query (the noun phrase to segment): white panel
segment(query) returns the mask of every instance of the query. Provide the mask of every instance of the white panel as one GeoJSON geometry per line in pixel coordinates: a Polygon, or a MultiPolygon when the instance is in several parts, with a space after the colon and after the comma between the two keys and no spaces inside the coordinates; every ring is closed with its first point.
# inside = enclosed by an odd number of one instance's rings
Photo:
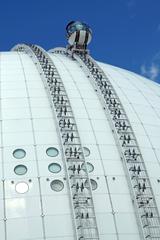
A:
{"type": "Polygon", "coordinates": [[[97,145],[95,144],[89,145],[91,144],[84,145],[86,144],[81,144],[84,146],[82,147],[87,147],[90,151],[90,155],[86,157],[86,160],[89,161],[96,160],[96,162],[99,158],[100,160],[100,156],[97,145]]]}
{"type": "Polygon", "coordinates": [[[37,82],[39,83],[40,79],[39,77],[39,73],[37,73],[37,69],[35,68],[36,69],[29,72],[26,71],[25,74],[25,76],[27,80],[28,81],[26,82],[31,81],[38,83],[37,82]]]}
{"type": "MultiPolygon", "coordinates": [[[[80,99],[80,95],[79,98],[74,98],[72,102],[71,101],[72,108],[76,108],[80,109],[81,107],[81,109],[85,108],[85,106],[81,98],[80,99]]],[[[72,99],[72,98],[73,97],[69,98],[72,99]]]]}
{"type": "Polygon", "coordinates": [[[132,122],[135,123],[140,123],[140,121],[138,117],[131,104],[125,103],[127,102],[122,101],[121,96],[120,98],[121,100],[124,107],[125,107],[125,112],[126,110],[127,115],[130,120],[131,124],[132,122]]]}
{"type": "Polygon", "coordinates": [[[29,97],[47,97],[47,95],[45,91],[44,92],[44,88],[40,88],[36,89],[29,89],[29,97]]]}
{"type": "Polygon", "coordinates": [[[80,81],[76,82],[76,89],[78,87],[79,91],[82,92],[84,90],[88,89],[88,88],[92,88],[92,87],[88,81],[86,81],[85,77],[84,77],[84,80],[82,80],[82,81],[80,80],[80,81]],[[85,81],[84,80],[85,80],[85,81]]]}
{"type": "Polygon", "coordinates": [[[49,118],[47,119],[33,119],[33,124],[35,132],[36,131],[56,131],[55,121],[51,118],[49,120],[49,118]]]}
{"type": "Polygon", "coordinates": [[[131,198],[132,197],[128,194],[113,194],[112,193],[111,198],[113,204],[113,208],[115,212],[124,212],[122,213],[129,212],[133,212],[133,210],[134,212],[132,203],[131,198]]]}
{"type": "Polygon", "coordinates": [[[93,128],[96,133],[96,131],[100,131],[104,132],[102,131],[109,132],[111,131],[111,129],[107,120],[108,119],[103,120],[99,119],[101,120],[94,119],[93,121],[93,119],[91,120],[93,128]]]}
{"type": "Polygon", "coordinates": [[[14,112],[15,110],[17,115],[17,109],[16,111],[15,109],[16,108],[18,109],[23,108],[27,108],[29,107],[28,100],[27,98],[14,98],[10,99],[2,99],[2,109],[6,110],[5,109],[7,110],[5,111],[10,111],[10,109],[14,109],[14,110],[14,112]]]}
{"type": "Polygon", "coordinates": [[[59,138],[58,140],[57,133],[55,132],[48,131],[46,132],[35,132],[35,137],[37,145],[38,144],[56,144],[56,146],[59,142],[59,138]]]}
{"type": "Polygon", "coordinates": [[[158,209],[160,212],[160,194],[158,195],[155,196],[155,197],[157,204],[158,209]]]}
{"type": "Polygon", "coordinates": [[[9,82],[13,81],[13,82],[17,81],[18,82],[24,81],[24,76],[22,72],[19,72],[18,74],[17,68],[15,73],[14,71],[14,75],[11,71],[6,71],[5,73],[1,74],[2,81],[9,82]]]}
{"type": "Polygon", "coordinates": [[[50,108],[45,108],[47,107],[43,108],[42,107],[40,108],[34,108],[34,107],[30,110],[32,110],[32,114],[33,118],[52,118],[53,114],[52,116],[52,112],[50,108]]]}
{"type": "Polygon", "coordinates": [[[3,142],[4,146],[10,146],[23,145],[21,144],[25,145],[34,144],[33,137],[33,133],[31,132],[26,132],[20,133],[16,132],[18,133],[4,133],[3,136],[3,142]]]}
{"type": "MultiPolygon", "coordinates": [[[[0,177],[2,180],[3,176],[3,170],[4,169],[0,168],[0,177]]],[[[1,164],[2,160],[2,158],[0,162],[1,164]]]]}
{"type": "Polygon", "coordinates": [[[63,236],[73,236],[73,227],[72,216],[70,215],[66,215],[62,214],[64,215],[48,216],[46,216],[45,219],[46,237],[61,237],[62,240],[63,238],[63,236]],[[64,223],[66,224],[61,224],[64,223]]]}
{"type": "Polygon", "coordinates": [[[114,145],[99,145],[100,150],[101,154],[103,160],[107,159],[111,159],[118,160],[120,159],[119,152],[118,154],[117,147],[114,145]]]}
{"type": "Polygon", "coordinates": [[[92,178],[92,174],[94,176],[103,176],[104,174],[103,164],[104,165],[102,162],[102,160],[100,160],[93,158],[88,159],[88,157],[86,157],[86,162],[91,163],[92,164],[94,168],[93,172],[90,172],[89,174],[92,178]]]}
{"type": "Polygon", "coordinates": [[[146,131],[148,135],[158,137],[160,137],[160,126],[158,125],[144,125],[146,131]]]}
{"type": "Polygon", "coordinates": [[[63,190],[59,192],[53,191],[50,186],[51,182],[52,181],[58,178],[52,177],[47,178],[45,177],[41,177],[41,192],[43,196],[50,195],[54,196],[67,194],[68,192],[68,186],[66,180],[66,178],[60,177],[57,179],[63,182],[64,186],[63,190]]]}
{"type": "Polygon", "coordinates": [[[11,108],[5,108],[3,109],[2,110],[2,114],[4,119],[21,119],[30,118],[30,115],[29,108],[15,108],[17,109],[11,108]]]}
{"type": "Polygon", "coordinates": [[[85,131],[87,132],[81,131],[80,134],[81,140],[83,145],[97,144],[96,143],[96,142],[93,132],[91,132],[87,131],[89,132],[85,131]]]}
{"type": "Polygon", "coordinates": [[[12,89],[12,90],[16,90],[17,92],[23,89],[25,89],[25,81],[23,81],[23,78],[22,80],[18,82],[18,83],[17,85],[17,81],[5,82],[3,82],[2,81],[1,86],[2,91],[12,89]]]}
{"type": "Polygon", "coordinates": [[[35,218],[23,218],[9,219],[7,222],[7,240],[18,240],[35,239],[39,239],[43,238],[42,227],[42,221],[40,217],[39,218],[33,217],[35,218]]]}
{"type": "MultiPolygon", "coordinates": [[[[160,148],[160,136],[155,136],[157,137],[153,136],[151,136],[149,137],[152,144],[154,148],[160,148]]],[[[160,127],[159,128],[160,130],[160,127]]]]}
{"type": "MultiPolygon", "coordinates": [[[[146,135],[146,134],[144,127],[146,126],[141,123],[139,123],[135,122],[137,123],[132,122],[132,127],[133,129],[135,134],[138,135],[136,134],[142,135],[146,135]]],[[[147,126],[149,126],[148,124],[147,126]]]]}
{"type": "Polygon", "coordinates": [[[149,105],[147,101],[141,93],[136,90],[137,91],[132,91],[128,90],[127,92],[127,96],[130,102],[134,103],[135,104],[139,104],[139,103],[143,105],[149,105]]]}
{"type": "Polygon", "coordinates": [[[7,70],[7,67],[5,70],[3,67],[2,73],[3,75],[10,76],[11,79],[11,76],[22,75],[22,80],[24,76],[23,77],[23,72],[22,68],[9,68],[9,66],[7,70]]]}
{"type": "Polygon", "coordinates": [[[44,98],[40,97],[42,98],[31,98],[30,103],[32,108],[46,108],[47,107],[48,109],[49,105],[49,102],[47,98],[43,97],[44,98]]]}
{"type": "Polygon", "coordinates": [[[18,218],[24,218],[36,216],[40,216],[41,212],[40,199],[39,197],[23,197],[19,198],[15,198],[7,199],[5,201],[6,211],[6,215],[7,219],[18,218]]]}
{"type": "Polygon", "coordinates": [[[88,120],[88,114],[87,114],[85,109],[82,109],[74,108],[74,114],[75,118],[83,119],[87,118],[88,120]]]}
{"type": "Polygon", "coordinates": [[[98,178],[94,177],[92,179],[96,181],[98,186],[96,190],[93,191],[94,196],[95,195],[98,194],[102,193],[100,194],[108,193],[108,190],[107,189],[105,177],[101,176],[102,177],[96,177],[98,178]]]}
{"type": "Polygon", "coordinates": [[[146,136],[141,135],[143,136],[139,135],[137,135],[137,140],[140,147],[145,147],[150,148],[151,147],[151,143],[149,141],[148,137],[146,136]]]}
{"type": "Polygon", "coordinates": [[[64,215],[70,214],[71,210],[70,207],[69,196],[67,195],[59,195],[55,196],[55,195],[53,196],[43,196],[42,200],[43,204],[44,214],[47,215],[55,215],[55,216],[59,214],[64,215]]]}
{"type": "MultiPolygon", "coordinates": [[[[2,151],[0,147],[0,156],[2,156],[2,151]]],[[[0,157],[0,165],[2,161],[2,157],[0,157]]],[[[1,133],[0,132],[0,134],[1,134],[1,133]]],[[[0,142],[1,142],[1,141],[0,140],[0,142]]]]}
{"type": "Polygon", "coordinates": [[[158,163],[154,163],[146,162],[146,166],[148,170],[148,172],[150,177],[154,177],[158,179],[160,176],[160,164],[158,163]]]}
{"type": "Polygon", "coordinates": [[[124,234],[119,234],[119,240],[140,240],[140,238],[139,234],[126,234],[122,235],[124,234]]]}
{"type": "Polygon", "coordinates": [[[95,120],[99,119],[97,120],[102,120],[106,119],[106,116],[104,112],[100,109],[97,109],[95,112],[92,108],[88,108],[87,111],[91,119],[95,120]]]}
{"type": "Polygon", "coordinates": [[[160,149],[154,149],[154,153],[155,153],[158,161],[160,162],[160,149]]]}
{"type": "Polygon", "coordinates": [[[3,199],[1,200],[0,198],[0,223],[2,219],[3,221],[4,217],[4,200],[3,199]]]}
{"type": "Polygon", "coordinates": [[[0,181],[0,199],[1,199],[5,198],[3,196],[3,183],[4,182],[0,181]]]}
{"type": "Polygon", "coordinates": [[[78,90],[73,89],[75,90],[71,89],[67,89],[67,93],[70,97],[70,99],[73,99],[80,98],[80,94],[79,94],[78,90]]]}
{"type": "Polygon", "coordinates": [[[81,93],[82,98],[85,98],[90,99],[97,100],[97,97],[94,90],[93,89],[93,88],[90,89],[89,87],[88,89],[84,89],[81,93]]]}
{"type": "Polygon", "coordinates": [[[142,122],[145,124],[150,124],[151,126],[154,122],[155,125],[159,125],[160,127],[160,119],[156,116],[148,114],[148,115],[143,114],[139,114],[139,118],[141,121],[142,122]]]}
{"type": "Polygon", "coordinates": [[[81,119],[83,118],[79,119],[77,117],[76,121],[78,128],[78,129],[80,132],[83,131],[92,131],[92,126],[91,128],[90,120],[88,119],[81,119]]]}
{"type": "MultiPolygon", "coordinates": [[[[141,152],[143,157],[146,163],[147,162],[152,162],[156,163],[157,161],[157,159],[155,154],[152,148],[141,148],[141,152]]],[[[160,152],[156,155],[158,156],[160,156],[160,152]]]]}
{"type": "Polygon", "coordinates": [[[32,131],[32,129],[31,120],[29,119],[25,120],[25,119],[22,120],[20,119],[16,120],[5,120],[2,122],[3,132],[19,132],[32,131]]]}
{"type": "Polygon", "coordinates": [[[5,236],[5,232],[4,221],[0,221],[0,232],[1,240],[5,240],[6,239],[5,236]]]}
{"type": "Polygon", "coordinates": [[[112,211],[111,205],[110,202],[109,195],[105,193],[103,195],[103,193],[101,194],[94,194],[93,198],[94,200],[95,212],[98,213],[108,213],[112,211]],[[103,198],[103,202],[102,200],[103,198]]]}
{"type": "Polygon", "coordinates": [[[130,194],[127,183],[126,178],[125,176],[110,176],[106,179],[108,179],[108,182],[111,195],[112,194],[130,194]]]}
{"type": "Polygon", "coordinates": [[[29,161],[31,162],[26,162],[22,160],[20,161],[15,162],[17,163],[10,162],[9,164],[9,162],[4,164],[4,177],[7,178],[22,178],[22,176],[20,175],[16,175],[14,171],[14,168],[17,166],[22,164],[23,165],[27,167],[27,174],[26,172],[25,177],[30,177],[28,178],[34,177],[38,175],[36,163],[36,161],[33,162],[29,161]]]}
{"type": "Polygon", "coordinates": [[[48,144],[47,145],[45,144],[43,145],[39,145],[35,148],[37,149],[38,160],[46,160],[50,161],[48,160],[53,161],[62,160],[61,151],[60,146],[56,144],[52,145],[48,144]],[[46,150],[51,147],[55,147],[59,152],[59,154],[55,157],[51,157],[46,154],[46,150]]]}
{"type": "Polygon", "coordinates": [[[155,194],[158,195],[159,195],[159,196],[156,197],[156,199],[158,202],[157,201],[157,205],[160,209],[160,182],[160,177],[156,178],[156,175],[154,179],[153,177],[151,178],[150,179],[152,186],[153,189],[155,194]]]}
{"type": "Polygon", "coordinates": [[[92,99],[84,98],[84,100],[83,100],[86,107],[87,108],[93,109],[97,110],[102,108],[102,106],[97,96],[97,99],[92,99]]]}
{"type": "Polygon", "coordinates": [[[115,139],[114,141],[113,134],[110,132],[98,132],[98,131],[94,134],[96,135],[97,143],[100,144],[105,144],[103,143],[113,145],[115,144],[115,139]]]}
{"type": "MultiPolygon", "coordinates": [[[[43,82],[40,77],[38,73],[37,75],[38,80],[39,78],[39,83],[38,81],[34,82],[35,81],[30,81],[30,79],[27,79],[27,87],[29,91],[29,92],[33,89],[39,90],[40,91],[44,91],[42,92],[46,93],[46,90],[45,90],[43,82]]],[[[31,70],[30,67],[29,70],[31,70]]]]}
{"type": "MultiPolygon", "coordinates": [[[[54,237],[52,238],[48,237],[50,238],[46,238],[46,240],[55,240],[55,239],[59,240],[63,239],[64,240],[73,240],[76,238],[73,236],[63,236],[62,238],[57,236],[56,238],[54,237]]],[[[41,239],[37,239],[40,240],[41,240],[41,239]]],[[[42,239],[42,240],[43,240],[44,239],[42,239]]]]}
{"type": "Polygon", "coordinates": [[[105,160],[107,161],[103,161],[103,163],[105,170],[106,175],[114,175],[112,176],[117,175],[124,175],[124,172],[122,162],[118,161],[110,160],[105,160]]]}
{"type": "Polygon", "coordinates": [[[115,228],[113,219],[113,215],[109,213],[98,213],[100,214],[96,214],[97,219],[97,223],[99,231],[99,234],[115,234],[115,228]]]}
{"type": "Polygon", "coordinates": [[[22,160],[21,158],[21,163],[23,163],[25,161],[34,161],[35,159],[35,153],[34,146],[30,146],[20,145],[19,146],[15,147],[17,146],[4,147],[3,155],[4,157],[4,162],[13,162],[15,163],[19,161],[19,159],[17,159],[13,156],[13,152],[17,149],[21,149],[25,150],[26,154],[26,155],[22,160]]]}
{"type": "Polygon", "coordinates": [[[57,160],[57,161],[54,159],[52,157],[50,161],[49,161],[45,159],[45,161],[39,161],[38,165],[40,176],[52,177],[59,178],[60,176],[63,177],[65,176],[65,172],[62,161],[61,160],[57,160]],[[53,173],[48,170],[48,166],[52,163],[56,163],[60,165],[61,167],[61,171],[57,173],[53,173]]]}
{"type": "Polygon", "coordinates": [[[39,190],[38,179],[34,178],[32,178],[30,182],[28,178],[27,179],[24,177],[22,177],[20,181],[20,179],[13,179],[15,178],[8,180],[6,180],[5,183],[5,197],[8,198],[15,198],[13,197],[17,198],[19,197],[20,199],[23,195],[23,197],[36,196],[38,195],[39,197],[39,190]],[[15,189],[16,184],[21,182],[24,182],[28,184],[29,188],[28,192],[27,192],[23,194],[17,193],[15,189]]]}
{"type": "Polygon", "coordinates": [[[138,103],[140,104],[135,105],[135,109],[137,113],[139,116],[140,117],[143,115],[146,117],[150,116],[157,117],[152,107],[147,105],[148,106],[141,105],[141,102],[138,103]]]}
{"type": "Polygon", "coordinates": [[[118,232],[121,234],[121,233],[126,234],[130,234],[134,233],[138,234],[138,229],[137,224],[135,219],[135,215],[130,213],[131,214],[125,213],[118,213],[116,214],[115,214],[117,225],[118,232]],[[127,226],[126,224],[127,222],[127,226]]]}
{"type": "Polygon", "coordinates": [[[17,89],[13,90],[14,89],[10,90],[3,90],[1,94],[2,94],[2,98],[26,98],[27,97],[27,93],[25,89],[21,89],[20,91],[17,91],[17,89]]]}

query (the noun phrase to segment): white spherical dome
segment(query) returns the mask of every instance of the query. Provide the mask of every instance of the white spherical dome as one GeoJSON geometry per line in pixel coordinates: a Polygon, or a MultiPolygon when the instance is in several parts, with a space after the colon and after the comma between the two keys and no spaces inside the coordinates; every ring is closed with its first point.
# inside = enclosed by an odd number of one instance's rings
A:
{"type": "MultiPolygon", "coordinates": [[[[0,173],[1,178],[0,189],[0,220],[1,240],[43,240],[59,240],[86,239],[88,238],[76,238],[74,212],[68,188],[73,186],[67,184],[68,175],[66,168],[63,150],[57,126],[56,112],[50,102],[50,97],[42,80],[42,72],[31,55],[24,52],[2,52],[0,56],[0,87],[1,91],[0,108],[1,119],[0,124],[1,134],[0,145],[1,162],[0,173]]],[[[136,216],[135,204],[127,180],[127,173],[125,172],[114,130],[111,125],[97,91],[91,84],[91,79],[86,73],[83,67],[75,60],[65,55],[49,52],[49,56],[53,62],[63,82],[72,109],[83,148],[89,176],[91,180],[93,202],[99,238],[93,236],[87,239],[114,240],[138,240],[142,239],[136,216]]],[[[139,171],[144,171],[143,178],[148,175],[158,210],[160,212],[160,85],[136,74],[104,63],[96,62],[106,75],[113,86],[122,104],[136,137],[139,148],[144,160],[146,169],[139,171]]],[[[86,214],[81,220],[89,227],[86,214]]],[[[86,179],[84,188],[89,188],[89,184],[86,179]]],[[[78,171],[78,166],[76,170],[72,169],[73,173],[78,171]]],[[[160,239],[160,236],[154,239],[160,239]]]]}

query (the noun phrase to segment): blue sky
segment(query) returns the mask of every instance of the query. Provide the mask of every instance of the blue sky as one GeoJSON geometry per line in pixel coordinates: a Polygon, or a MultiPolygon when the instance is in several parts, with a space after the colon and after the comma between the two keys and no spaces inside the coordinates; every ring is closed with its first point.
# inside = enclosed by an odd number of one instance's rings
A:
{"type": "Polygon", "coordinates": [[[65,32],[65,27],[68,22],[72,20],[81,20],[89,24],[93,31],[93,39],[89,46],[92,55],[95,59],[133,71],[144,75],[160,83],[160,0],[82,0],[78,1],[68,0],[5,0],[1,0],[0,29],[0,51],[9,51],[15,44],[24,42],[29,43],[35,43],[40,45],[46,49],[66,45],[65,32]]]}

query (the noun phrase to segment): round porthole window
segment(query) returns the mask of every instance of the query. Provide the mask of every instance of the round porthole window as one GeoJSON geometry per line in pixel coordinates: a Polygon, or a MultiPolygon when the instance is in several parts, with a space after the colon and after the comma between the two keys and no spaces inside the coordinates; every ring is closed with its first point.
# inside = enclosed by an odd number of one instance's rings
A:
{"type": "Polygon", "coordinates": [[[56,157],[59,153],[58,149],[54,148],[55,147],[51,147],[46,150],[46,154],[51,157],[56,157]]]}
{"type": "Polygon", "coordinates": [[[85,157],[88,157],[90,155],[90,151],[87,147],[83,147],[83,149],[85,157]]]}
{"type": "MultiPolygon", "coordinates": [[[[94,167],[91,163],[87,162],[86,164],[88,172],[90,173],[91,172],[94,170],[94,167]]],[[[84,162],[82,165],[82,169],[85,171],[86,170],[84,162]]]]}
{"type": "Polygon", "coordinates": [[[61,166],[59,164],[55,163],[51,163],[50,165],[49,163],[48,170],[53,173],[57,173],[61,171],[61,166]]]}
{"type": "Polygon", "coordinates": [[[20,182],[16,184],[15,188],[17,192],[21,194],[26,193],[29,189],[29,187],[27,183],[25,182],[20,182]]]}
{"type": "MultiPolygon", "coordinates": [[[[92,190],[96,190],[98,186],[97,182],[95,180],[91,179],[90,179],[92,190]]],[[[88,180],[86,180],[84,185],[86,185],[84,186],[88,189],[89,188],[89,184],[88,180]]]]}
{"type": "Polygon", "coordinates": [[[19,175],[23,175],[27,173],[27,167],[24,165],[17,165],[14,169],[15,174],[19,175]]]}
{"type": "Polygon", "coordinates": [[[58,180],[53,180],[50,184],[51,189],[57,192],[62,191],[62,190],[64,187],[64,185],[62,181],[58,180]]]}
{"type": "Polygon", "coordinates": [[[26,152],[22,149],[17,149],[13,151],[13,156],[18,159],[21,159],[25,157],[26,156],[26,152]]]}

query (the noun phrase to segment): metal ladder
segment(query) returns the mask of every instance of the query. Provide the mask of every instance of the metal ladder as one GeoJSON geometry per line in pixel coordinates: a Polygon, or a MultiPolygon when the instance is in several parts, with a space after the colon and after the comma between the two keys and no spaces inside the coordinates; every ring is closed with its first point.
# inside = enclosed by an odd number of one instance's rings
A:
{"type": "Polygon", "coordinates": [[[73,219],[75,230],[75,240],[84,240],[99,239],[99,236],[94,207],[93,200],[91,183],[89,178],[82,145],[74,116],[69,99],[66,92],[63,82],[54,64],[46,51],[39,47],[40,46],[32,45],[21,44],[14,47],[12,51],[21,51],[27,53],[32,59],[36,65],[43,80],[54,112],[56,116],[63,152],[64,158],[64,163],[66,168],[66,172],[70,198],[70,202],[72,209],[73,219]]]}
{"type": "Polygon", "coordinates": [[[110,124],[115,140],[116,141],[123,165],[128,184],[130,189],[132,200],[134,206],[141,239],[160,240],[160,218],[159,213],[153,191],[151,184],[143,158],[134,133],[131,125],[126,113],[120,100],[110,81],[103,71],[90,55],[86,52],[75,51],[71,52],[67,51],[63,48],[52,49],[51,52],[55,53],[68,55],[77,61],[80,65],[80,66],[84,71],[86,75],[90,80],[101,102],[110,124]]]}

